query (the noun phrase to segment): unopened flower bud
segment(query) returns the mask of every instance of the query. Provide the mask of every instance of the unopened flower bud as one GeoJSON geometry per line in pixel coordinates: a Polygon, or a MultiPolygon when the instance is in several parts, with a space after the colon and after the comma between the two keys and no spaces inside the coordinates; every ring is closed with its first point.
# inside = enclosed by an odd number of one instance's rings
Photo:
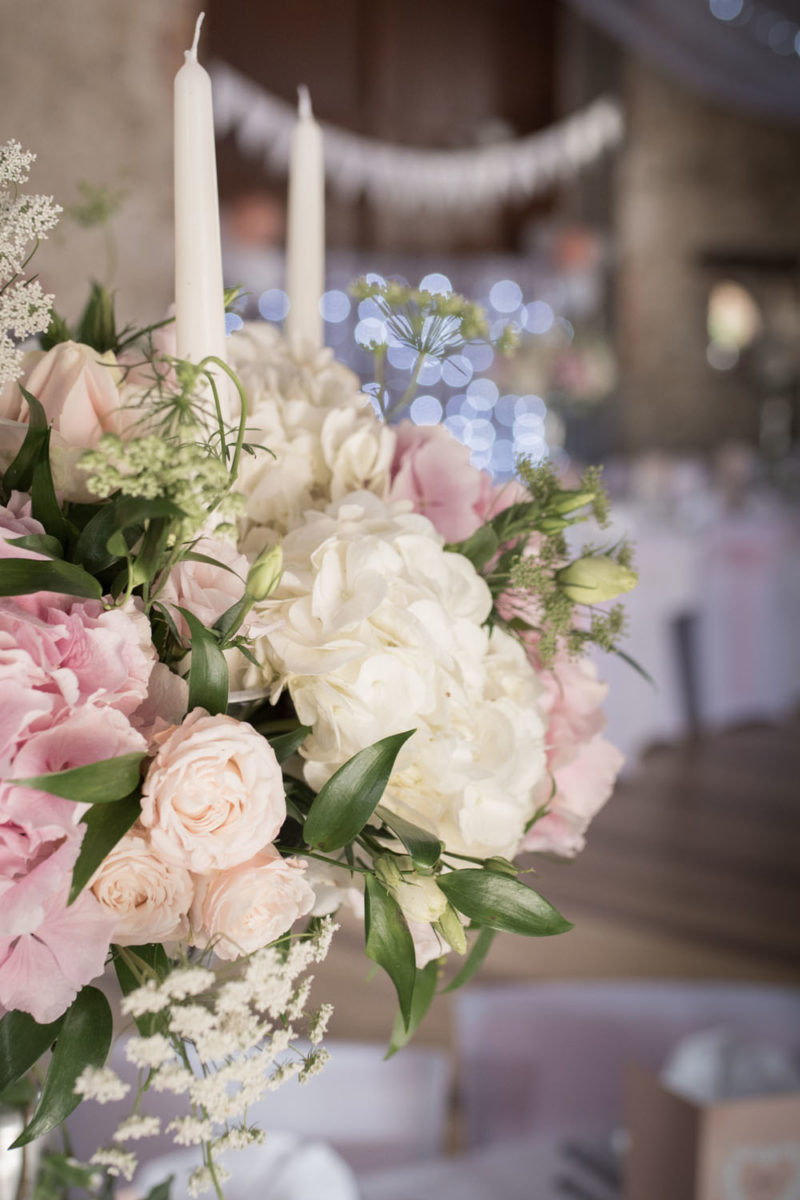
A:
{"type": "Polygon", "coordinates": [[[596,492],[587,490],[583,491],[559,490],[553,497],[549,506],[556,512],[560,514],[568,514],[593,502],[596,492]]]}
{"type": "Polygon", "coordinates": [[[256,602],[266,599],[277,587],[281,577],[283,568],[283,558],[282,547],[279,543],[262,552],[250,568],[246,582],[246,595],[256,602]]]}
{"type": "Polygon", "coordinates": [[[403,877],[398,865],[396,857],[392,855],[382,855],[374,860],[375,874],[379,880],[388,890],[392,891],[403,882],[403,877]]]}
{"type": "Polygon", "coordinates": [[[447,900],[433,876],[420,874],[412,870],[410,858],[391,855],[383,855],[375,860],[375,870],[378,877],[400,906],[407,919],[423,923],[431,923],[439,919],[447,906],[447,900]]]}
{"type": "Polygon", "coordinates": [[[463,924],[455,908],[449,902],[443,913],[434,924],[434,929],[450,946],[455,952],[461,955],[465,954],[467,947],[466,936],[463,924]]]}
{"type": "Polygon", "coordinates": [[[518,873],[516,866],[509,860],[500,856],[494,856],[485,860],[484,865],[485,869],[498,874],[503,874],[516,877],[518,873]]]}
{"type": "Polygon", "coordinates": [[[577,603],[592,604],[608,600],[632,589],[639,580],[636,572],[619,564],[610,557],[603,555],[588,555],[571,563],[557,572],[556,578],[561,589],[568,598],[577,603]]]}

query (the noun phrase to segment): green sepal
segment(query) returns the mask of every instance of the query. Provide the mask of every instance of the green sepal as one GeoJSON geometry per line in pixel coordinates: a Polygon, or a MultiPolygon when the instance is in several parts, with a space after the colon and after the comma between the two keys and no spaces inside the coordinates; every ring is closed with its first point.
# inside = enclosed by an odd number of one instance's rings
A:
{"type": "Polygon", "coordinates": [[[477,923],[498,930],[534,937],[550,936],[566,932],[573,927],[546,899],[518,880],[506,875],[480,869],[463,869],[440,875],[437,880],[439,886],[456,909],[477,923]]]}
{"type": "Polygon", "coordinates": [[[482,965],[486,958],[496,934],[496,930],[489,928],[482,928],[475,939],[461,968],[448,986],[442,990],[442,994],[456,991],[472,979],[482,965]]]}
{"type": "Polygon", "coordinates": [[[189,675],[188,711],[201,707],[212,715],[224,714],[227,709],[229,690],[229,675],[227,662],[215,636],[187,609],[181,607],[177,608],[186,620],[191,635],[191,665],[189,675]]]}
{"type": "Polygon", "coordinates": [[[141,790],[139,788],[129,796],[114,803],[96,803],[82,816],[81,821],[86,827],[79,855],[74,867],[68,901],[68,906],[72,904],[106,856],[135,823],[141,811],[140,798],[141,790]]]}
{"type": "Polygon", "coordinates": [[[436,866],[440,859],[443,847],[442,843],[435,835],[387,809],[380,804],[375,810],[376,814],[381,820],[402,843],[408,852],[415,866],[430,869],[436,866]]]}
{"type": "Polygon", "coordinates": [[[436,994],[440,965],[439,960],[433,960],[421,969],[417,969],[409,1021],[405,1024],[399,1012],[395,1016],[389,1047],[385,1059],[390,1058],[410,1041],[428,1010],[436,994]]]}
{"type": "Polygon", "coordinates": [[[360,751],[341,766],[319,791],[308,815],[304,829],[304,835],[309,845],[328,852],[339,849],[358,835],[372,815],[384,792],[400,749],[415,731],[411,730],[384,738],[360,751]]]}
{"type": "Polygon", "coordinates": [[[6,1013],[0,1021],[0,1092],[4,1092],[27,1072],[49,1048],[57,1037],[64,1021],[63,1015],[52,1023],[38,1024],[28,1012],[13,1010],[6,1013]]]}
{"type": "Polygon", "coordinates": [[[138,751],[112,758],[101,760],[82,766],[33,777],[6,780],[15,786],[33,788],[71,801],[92,804],[108,804],[127,798],[137,787],[140,780],[140,765],[145,756],[143,752],[138,751]]]}
{"type": "Polygon", "coordinates": [[[405,918],[399,905],[378,880],[373,875],[365,875],[365,915],[366,955],[387,972],[393,983],[397,993],[401,1016],[406,1028],[410,1024],[416,972],[414,943],[405,918]]]}
{"type": "Polygon", "coordinates": [[[55,1046],[38,1105],[31,1120],[10,1148],[14,1149],[25,1145],[61,1124],[80,1102],[81,1098],[74,1090],[75,1082],[86,1067],[102,1067],[105,1062],[112,1039],[112,1015],[108,1000],[99,989],[89,986],[82,989],[65,1015],[55,1046]]]}

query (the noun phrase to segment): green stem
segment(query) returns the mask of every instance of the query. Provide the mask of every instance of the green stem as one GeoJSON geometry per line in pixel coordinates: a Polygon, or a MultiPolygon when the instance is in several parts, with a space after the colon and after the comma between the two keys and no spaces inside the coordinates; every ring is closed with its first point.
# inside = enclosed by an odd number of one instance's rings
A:
{"type": "Polygon", "coordinates": [[[154,323],[134,332],[127,337],[119,341],[117,348],[118,353],[144,336],[168,325],[174,323],[176,317],[172,316],[158,322],[154,323]]]}
{"type": "Polygon", "coordinates": [[[275,844],[275,849],[282,853],[292,855],[301,854],[305,857],[309,857],[336,867],[347,872],[355,871],[364,874],[372,874],[373,872],[366,868],[358,867],[347,862],[343,862],[304,848],[300,850],[296,847],[286,847],[279,844],[275,844]]]}
{"type": "Polygon", "coordinates": [[[413,399],[417,389],[418,381],[425,360],[428,356],[427,351],[423,350],[418,356],[408,385],[400,400],[390,407],[384,414],[385,419],[388,421],[394,414],[408,407],[413,399]]]}

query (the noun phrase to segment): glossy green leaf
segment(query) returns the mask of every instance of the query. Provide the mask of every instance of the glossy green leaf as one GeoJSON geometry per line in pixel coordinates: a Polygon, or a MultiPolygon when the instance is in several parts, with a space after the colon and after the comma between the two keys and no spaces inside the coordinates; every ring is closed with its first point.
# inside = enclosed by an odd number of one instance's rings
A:
{"type": "Polygon", "coordinates": [[[6,781],[17,786],[34,788],[71,801],[92,804],[106,804],[121,800],[130,795],[140,782],[140,765],[145,755],[141,752],[134,752],[74,768],[33,777],[14,779],[6,781]]]}
{"type": "Polygon", "coordinates": [[[373,875],[365,875],[365,924],[367,956],[386,971],[393,983],[397,993],[402,1019],[406,1027],[410,1024],[416,976],[415,952],[413,940],[400,906],[378,880],[373,875]]]}
{"type": "Polygon", "coordinates": [[[126,547],[134,543],[147,520],[165,518],[178,519],[184,515],[182,510],[172,502],[161,498],[150,499],[119,497],[99,508],[86,524],[77,540],[75,551],[76,555],[89,571],[96,572],[104,570],[118,558],[120,547],[118,543],[113,551],[108,545],[114,534],[132,531],[132,535],[125,542],[126,547]]]}
{"type": "Polygon", "coordinates": [[[19,387],[29,407],[29,422],[25,437],[17,454],[7,469],[3,478],[3,486],[7,492],[14,490],[29,492],[32,482],[34,465],[47,442],[49,435],[48,422],[43,408],[37,399],[20,384],[19,387]]]}
{"type": "Polygon", "coordinates": [[[305,824],[304,833],[308,844],[328,852],[339,849],[356,837],[372,815],[384,792],[400,749],[415,731],[411,730],[382,739],[359,752],[340,767],[321,789],[312,806],[305,824]]]}
{"type": "Polygon", "coordinates": [[[191,663],[189,678],[188,711],[200,707],[206,709],[211,715],[224,714],[227,708],[229,689],[229,676],[227,662],[215,636],[188,609],[179,608],[189,627],[191,639],[191,663]]]}
{"type": "Polygon", "coordinates": [[[63,548],[61,543],[57,538],[47,534],[32,534],[8,540],[9,545],[33,551],[50,557],[59,559],[63,557],[63,548]]]}
{"type": "Polygon", "coordinates": [[[56,559],[39,560],[18,558],[3,560],[0,566],[0,596],[15,596],[43,591],[48,591],[85,598],[99,599],[102,595],[102,589],[99,583],[81,567],[56,559]]]}
{"type": "Polygon", "coordinates": [[[0,1022],[0,1092],[4,1092],[8,1087],[26,1073],[49,1048],[57,1037],[64,1020],[63,1016],[48,1024],[39,1024],[26,1012],[14,1010],[5,1014],[0,1022]]]}
{"type": "Polygon", "coordinates": [[[59,540],[65,546],[74,531],[65,517],[56,496],[49,456],[49,445],[50,435],[49,430],[34,463],[31,487],[31,515],[42,524],[46,532],[59,540]]]}
{"type": "MultiPolygon", "coordinates": [[[[152,978],[152,972],[161,982],[169,972],[169,961],[163,946],[159,942],[137,946],[132,946],[116,949],[114,956],[114,966],[123,996],[140,986],[144,978],[152,978]],[[138,967],[138,974],[130,965],[129,958],[138,967]]],[[[158,1013],[146,1014],[134,1019],[139,1032],[143,1037],[165,1031],[168,1014],[163,1011],[158,1013]]]]}
{"type": "Polygon", "coordinates": [[[31,1120],[10,1148],[18,1148],[45,1134],[60,1124],[80,1103],[81,1097],[75,1093],[74,1086],[78,1077],[86,1066],[101,1067],[105,1062],[112,1039],[112,1015],[108,1000],[99,989],[87,985],[80,991],[64,1017],[38,1104],[31,1120]]]}
{"type": "Polygon", "coordinates": [[[461,968],[447,987],[443,989],[443,994],[457,990],[473,978],[482,965],[488,953],[496,934],[496,930],[489,928],[484,928],[479,931],[461,968]]]}
{"type": "Polygon", "coordinates": [[[409,1042],[430,1007],[436,993],[440,965],[438,960],[433,960],[423,968],[417,970],[409,1020],[407,1026],[400,1013],[396,1014],[386,1058],[392,1057],[395,1053],[409,1042]]]}
{"type": "Polygon", "coordinates": [[[436,881],[455,908],[480,925],[526,936],[549,936],[566,932],[573,927],[549,902],[531,888],[507,875],[478,869],[463,869],[440,875],[436,881]]]}
{"type": "Polygon", "coordinates": [[[80,820],[86,827],[78,858],[74,866],[68,904],[72,904],[106,856],[135,823],[141,811],[139,788],[131,795],[114,803],[99,803],[92,806],[80,820]]]}
{"type": "Polygon", "coordinates": [[[311,731],[311,727],[302,725],[297,728],[288,732],[280,734],[268,739],[279,763],[283,763],[295,753],[311,731]]]}
{"type": "Polygon", "coordinates": [[[441,842],[435,835],[379,805],[376,810],[376,814],[404,845],[416,867],[433,868],[439,861],[443,847],[441,842]]]}

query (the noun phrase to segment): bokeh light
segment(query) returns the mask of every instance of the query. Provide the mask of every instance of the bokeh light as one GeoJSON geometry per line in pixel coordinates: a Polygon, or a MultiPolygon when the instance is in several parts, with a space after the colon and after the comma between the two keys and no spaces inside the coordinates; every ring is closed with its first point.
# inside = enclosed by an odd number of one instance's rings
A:
{"type": "Polygon", "coordinates": [[[258,309],[260,314],[266,321],[279,322],[285,319],[289,310],[290,302],[286,292],[281,289],[268,289],[259,296],[258,303],[258,309]]]}
{"type": "Polygon", "coordinates": [[[225,322],[226,334],[228,335],[242,328],[244,324],[243,319],[237,313],[231,312],[225,312],[225,322]]]}
{"type": "Polygon", "coordinates": [[[443,412],[441,403],[435,396],[428,394],[422,394],[417,396],[410,406],[409,414],[412,421],[418,425],[437,425],[442,418],[443,412]]]}
{"type": "Polygon", "coordinates": [[[523,310],[524,316],[523,320],[524,328],[532,334],[545,334],[553,327],[554,315],[552,307],[544,301],[539,300],[527,304],[523,310]]]}
{"type": "Polygon", "coordinates": [[[441,273],[430,273],[421,280],[418,289],[436,294],[442,294],[446,295],[452,293],[453,288],[451,282],[447,276],[441,273]]]}
{"type": "Polygon", "coordinates": [[[333,323],[339,323],[345,321],[351,313],[352,305],[350,298],[343,290],[334,289],[324,293],[319,302],[320,312],[326,322],[333,323]]]}
{"type": "Polygon", "coordinates": [[[378,318],[370,317],[359,321],[354,332],[355,339],[361,346],[367,346],[371,343],[385,343],[387,339],[387,333],[385,323],[378,318]]]}
{"type": "Polygon", "coordinates": [[[492,287],[489,294],[490,303],[496,312],[508,314],[515,313],[521,304],[523,296],[522,291],[518,283],[509,279],[504,279],[495,283],[492,287]]]}

